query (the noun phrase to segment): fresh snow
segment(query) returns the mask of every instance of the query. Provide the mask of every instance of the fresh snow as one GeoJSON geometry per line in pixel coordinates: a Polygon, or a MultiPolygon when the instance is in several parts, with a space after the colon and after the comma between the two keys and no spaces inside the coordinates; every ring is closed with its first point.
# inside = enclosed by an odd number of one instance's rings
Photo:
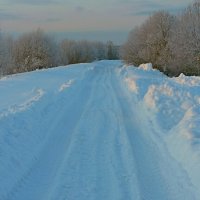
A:
{"type": "Polygon", "coordinates": [[[144,64],[137,68],[125,65],[120,61],[101,61],[88,64],[78,64],[14,75],[3,77],[0,82],[0,200],[107,200],[199,200],[200,192],[200,77],[188,77],[182,74],[176,78],[169,78],[158,71],[153,69],[151,64],[144,64]]]}

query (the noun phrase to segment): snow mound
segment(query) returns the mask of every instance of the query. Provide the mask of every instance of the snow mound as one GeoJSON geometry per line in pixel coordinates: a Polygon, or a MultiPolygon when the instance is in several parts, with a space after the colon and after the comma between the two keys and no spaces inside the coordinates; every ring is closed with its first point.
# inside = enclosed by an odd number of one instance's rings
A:
{"type": "Polygon", "coordinates": [[[173,78],[175,82],[179,83],[180,84],[190,86],[190,87],[195,86],[200,86],[200,77],[196,77],[194,76],[190,77],[186,76],[182,73],[178,76],[180,77],[173,78]]]}
{"type": "Polygon", "coordinates": [[[138,93],[138,87],[135,79],[133,78],[127,78],[129,77],[125,78],[125,81],[128,85],[128,89],[129,87],[130,91],[137,93],[138,93]]]}
{"type": "Polygon", "coordinates": [[[70,80],[62,84],[59,89],[59,92],[61,92],[67,88],[69,88],[72,84],[74,82],[73,78],[72,80],[70,80]]]}
{"type": "MultiPolygon", "coordinates": [[[[121,74],[126,79],[128,75],[129,80],[133,80],[137,77],[137,87],[140,88],[139,94],[133,93],[131,94],[138,97],[139,103],[144,107],[144,111],[153,125],[158,131],[157,136],[163,138],[166,142],[166,146],[172,157],[180,163],[188,174],[191,181],[197,188],[200,188],[200,175],[199,171],[200,165],[200,97],[200,77],[189,77],[182,74],[178,77],[170,78],[163,75],[156,70],[152,70],[151,65],[147,64],[144,64],[138,67],[132,67],[124,68],[121,74]]],[[[130,88],[130,81],[125,81],[126,87],[130,88]]]]}
{"type": "Polygon", "coordinates": [[[155,94],[156,90],[156,86],[155,85],[151,85],[148,90],[144,97],[144,101],[148,108],[151,109],[156,110],[156,98],[157,98],[155,94]]]}
{"type": "Polygon", "coordinates": [[[2,77],[0,77],[0,81],[4,81],[8,79],[8,77],[6,76],[2,77]]]}
{"type": "Polygon", "coordinates": [[[18,105],[14,105],[10,106],[7,110],[4,110],[0,112],[0,119],[4,117],[6,117],[10,115],[10,114],[14,114],[20,112],[22,112],[26,110],[30,107],[35,103],[40,100],[40,99],[44,94],[45,92],[41,89],[37,89],[37,90],[32,91],[33,95],[30,99],[28,99],[24,102],[18,105]]]}
{"type": "Polygon", "coordinates": [[[148,63],[146,64],[141,64],[139,67],[139,69],[141,69],[145,71],[148,71],[153,70],[152,63],[148,63]]]}

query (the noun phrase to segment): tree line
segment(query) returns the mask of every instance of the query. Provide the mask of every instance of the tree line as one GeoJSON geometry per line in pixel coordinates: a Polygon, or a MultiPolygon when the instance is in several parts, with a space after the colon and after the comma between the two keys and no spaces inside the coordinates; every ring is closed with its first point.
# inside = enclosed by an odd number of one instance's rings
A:
{"type": "Polygon", "coordinates": [[[114,45],[112,41],[105,43],[97,41],[91,41],[83,40],[79,41],[71,40],[66,39],[58,42],[53,38],[40,29],[38,30],[23,34],[16,39],[10,36],[8,36],[0,32],[0,75],[10,74],[30,71],[43,68],[56,67],[56,66],[80,63],[93,62],[91,61],[106,59],[119,59],[118,46],[114,45]]]}
{"type": "Polygon", "coordinates": [[[131,64],[138,66],[139,64],[151,62],[154,68],[156,68],[162,71],[166,74],[172,76],[176,76],[182,73],[189,75],[200,75],[200,0],[196,0],[185,9],[181,14],[177,15],[173,15],[166,11],[160,11],[156,12],[147,19],[142,25],[135,28],[131,31],[127,40],[125,44],[122,46],[120,56],[126,63],[131,64]]]}

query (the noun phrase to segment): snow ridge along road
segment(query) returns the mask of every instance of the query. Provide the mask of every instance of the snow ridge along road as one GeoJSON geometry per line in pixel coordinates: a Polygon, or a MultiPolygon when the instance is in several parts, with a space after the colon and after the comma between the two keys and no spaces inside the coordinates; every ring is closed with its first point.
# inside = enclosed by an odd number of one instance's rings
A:
{"type": "Polygon", "coordinates": [[[199,200],[198,192],[184,167],[172,155],[169,151],[166,142],[161,135],[160,131],[148,116],[147,111],[144,106],[139,100],[137,94],[127,86],[125,75],[127,72],[120,61],[102,61],[89,64],[82,64],[74,66],[35,72],[12,77],[0,82],[0,90],[13,82],[17,82],[13,88],[20,86],[24,82],[29,81],[29,85],[23,88],[19,94],[24,94],[24,98],[18,98],[16,108],[33,98],[27,91],[42,91],[40,98],[35,98],[31,104],[6,115],[1,114],[6,112],[7,107],[13,107],[12,101],[9,105],[1,104],[0,119],[0,200],[110,200],[199,200]],[[37,88],[33,88],[37,82],[37,88]]]}

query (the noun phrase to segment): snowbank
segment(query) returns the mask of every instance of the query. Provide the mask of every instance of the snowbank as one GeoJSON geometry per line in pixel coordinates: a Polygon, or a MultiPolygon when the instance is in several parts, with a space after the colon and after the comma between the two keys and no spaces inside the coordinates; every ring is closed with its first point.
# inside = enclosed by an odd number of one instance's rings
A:
{"type": "Polygon", "coordinates": [[[127,72],[120,72],[124,77],[124,81],[132,95],[137,98],[152,122],[152,125],[159,130],[159,137],[164,138],[168,149],[174,159],[176,159],[185,169],[190,176],[192,183],[198,188],[200,188],[200,175],[199,171],[200,167],[200,77],[188,77],[183,74],[175,78],[168,78],[156,70],[153,70],[151,64],[142,64],[139,68],[131,67],[127,67],[122,69],[127,72]],[[138,93],[137,94],[133,88],[137,88],[138,93]],[[134,79],[134,84],[129,81],[134,79]]]}
{"type": "Polygon", "coordinates": [[[148,63],[146,64],[141,64],[139,67],[139,69],[141,69],[145,71],[148,71],[153,70],[152,63],[148,63]]]}
{"type": "Polygon", "coordinates": [[[182,72],[179,76],[180,77],[173,78],[174,80],[175,81],[180,84],[188,86],[200,86],[199,83],[200,85],[200,77],[192,76],[189,77],[184,75],[182,72]]]}
{"type": "Polygon", "coordinates": [[[138,93],[138,88],[136,82],[136,81],[133,77],[132,79],[130,78],[126,78],[125,81],[127,83],[130,90],[131,91],[136,92],[134,93],[138,93]]]}

